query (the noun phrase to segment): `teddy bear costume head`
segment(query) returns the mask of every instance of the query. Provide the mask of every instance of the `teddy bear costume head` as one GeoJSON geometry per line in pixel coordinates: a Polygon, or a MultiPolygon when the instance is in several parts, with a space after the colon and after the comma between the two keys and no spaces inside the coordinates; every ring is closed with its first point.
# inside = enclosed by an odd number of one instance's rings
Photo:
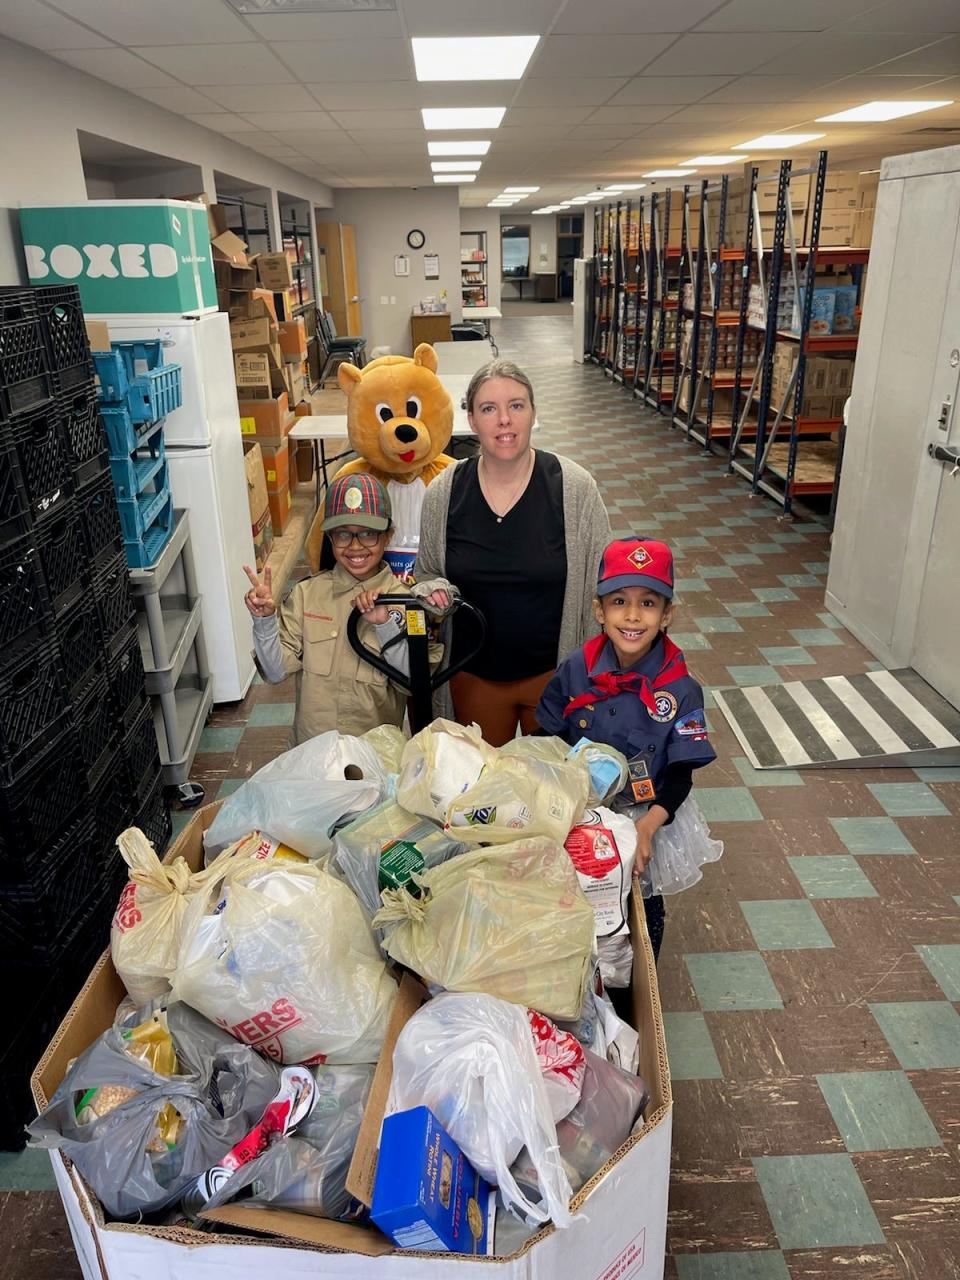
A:
{"type": "MultiPolygon", "coordinates": [[[[454,461],[443,452],[452,435],[454,411],[451,398],[437,376],[438,358],[430,344],[419,344],[412,358],[394,355],[381,357],[360,368],[345,362],[338,367],[338,383],[348,398],[347,427],[350,443],[358,458],[344,466],[337,475],[364,472],[375,476],[381,483],[409,485],[418,480],[426,485],[454,461]]],[[[306,541],[307,559],[316,572],[323,537],[319,512],[306,541]]]]}

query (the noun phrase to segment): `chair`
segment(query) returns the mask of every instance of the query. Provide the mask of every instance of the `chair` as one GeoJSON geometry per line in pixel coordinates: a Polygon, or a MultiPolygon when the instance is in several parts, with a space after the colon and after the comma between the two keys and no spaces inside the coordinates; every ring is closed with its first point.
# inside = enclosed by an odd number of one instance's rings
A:
{"type": "Polygon", "coordinates": [[[486,340],[486,335],[482,329],[468,323],[451,324],[451,339],[454,341],[465,341],[486,340]]]}
{"type": "Polygon", "coordinates": [[[340,363],[349,362],[361,367],[366,363],[366,337],[337,337],[334,323],[330,313],[318,312],[318,336],[324,355],[324,360],[319,383],[322,390],[340,363]]]}

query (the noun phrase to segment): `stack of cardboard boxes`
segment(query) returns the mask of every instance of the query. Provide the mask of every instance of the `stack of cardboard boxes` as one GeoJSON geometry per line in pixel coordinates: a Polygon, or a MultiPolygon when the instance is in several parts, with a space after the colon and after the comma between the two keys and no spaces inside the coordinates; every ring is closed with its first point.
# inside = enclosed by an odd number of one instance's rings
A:
{"type": "MultiPolygon", "coordinates": [[[[869,247],[871,236],[879,173],[861,173],[854,171],[832,171],[828,168],[824,191],[819,239],[820,246],[869,247]]],[[[727,247],[744,248],[749,200],[749,188],[752,163],[744,165],[744,175],[729,178],[725,240],[727,247]]],[[[779,183],[773,179],[779,172],[780,160],[758,161],[759,176],[757,198],[760,216],[760,233],[765,249],[772,245],[779,183]]],[[[806,174],[791,179],[789,189],[794,221],[794,234],[798,244],[807,243],[810,232],[812,177],[806,174]]],[[[794,160],[793,169],[807,168],[808,161],[794,160]]],[[[752,242],[757,246],[756,228],[752,242]]]]}
{"type": "MultiPolygon", "coordinates": [[[[800,412],[802,418],[817,420],[838,420],[842,418],[844,404],[850,393],[854,363],[853,359],[807,356],[805,370],[803,399],[800,412]]],[[[771,391],[771,402],[775,411],[781,404],[787,392],[799,355],[799,344],[788,342],[778,342],[775,347],[771,391]]],[[[787,409],[792,411],[792,397],[787,409]]]]}

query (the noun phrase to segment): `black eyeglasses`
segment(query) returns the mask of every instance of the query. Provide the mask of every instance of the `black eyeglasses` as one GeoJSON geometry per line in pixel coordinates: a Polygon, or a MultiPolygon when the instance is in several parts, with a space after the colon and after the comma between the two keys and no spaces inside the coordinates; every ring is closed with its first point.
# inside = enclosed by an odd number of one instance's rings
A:
{"type": "Polygon", "coordinates": [[[375,546],[382,535],[383,531],[371,529],[351,530],[340,528],[329,532],[329,536],[334,545],[344,548],[348,547],[355,539],[363,546],[369,548],[375,546]]]}

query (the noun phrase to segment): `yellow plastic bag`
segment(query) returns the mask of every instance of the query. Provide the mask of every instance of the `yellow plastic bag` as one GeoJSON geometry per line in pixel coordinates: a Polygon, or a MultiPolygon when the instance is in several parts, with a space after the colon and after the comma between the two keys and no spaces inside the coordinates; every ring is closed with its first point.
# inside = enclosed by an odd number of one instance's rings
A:
{"type": "Polygon", "coordinates": [[[589,793],[589,774],[583,762],[546,758],[520,745],[536,740],[520,739],[502,749],[494,763],[486,769],[474,785],[451,802],[447,810],[446,827],[460,839],[469,844],[511,843],[521,837],[545,836],[562,845],[584,807],[589,793]]]}
{"type": "Polygon", "coordinates": [[[535,1009],[552,1017],[571,1019],[579,1014],[587,981],[591,973],[595,933],[593,912],[579,884],[575,870],[563,846],[538,837],[462,855],[415,877],[423,893],[419,900],[404,889],[383,891],[384,908],[374,917],[374,926],[389,926],[383,946],[388,954],[426,979],[451,991],[481,991],[535,1009]]]}
{"type": "Polygon", "coordinates": [[[401,729],[391,724],[383,724],[369,730],[361,736],[361,740],[374,750],[386,774],[396,774],[400,771],[402,753],[407,741],[407,739],[401,729]]]}
{"type": "Polygon", "coordinates": [[[402,753],[402,765],[397,787],[397,802],[409,811],[444,823],[448,807],[454,799],[476,782],[484,768],[496,759],[496,750],[484,741],[477,725],[463,726],[439,717],[408,741],[402,753]]]}

